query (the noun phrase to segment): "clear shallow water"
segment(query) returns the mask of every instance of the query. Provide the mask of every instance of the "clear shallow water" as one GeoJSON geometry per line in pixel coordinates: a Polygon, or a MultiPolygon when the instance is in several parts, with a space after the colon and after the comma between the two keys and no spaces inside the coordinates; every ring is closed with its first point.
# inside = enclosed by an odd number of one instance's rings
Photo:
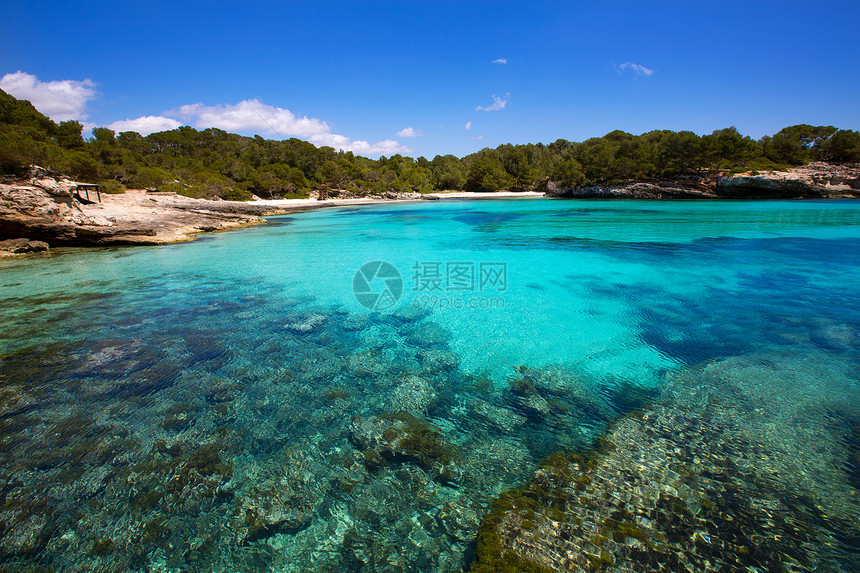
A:
{"type": "MultiPolygon", "coordinates": [[[[557,450],[587,449],[616,417],[656,399],[685,403],[685,389],[702,390],[729,403],[743,431],[786,452],[777,467],[842,521],[856,525],[860,414],[857,402],[860,332],[860,204],[852,201],[681,203],[520,200],[405,204],[324,210],[273,219],[273,224],[166,247],[58,252],[52,256],[5,263],[0,272],[0,392],[2,519],[0,554],[5,564],[75,569],[200,570],[396,570],[457,571],[468,565],[477,527],[492,497],[529,479],[540,461],[557,450]],[[396,304],[383,312],[368,311],[353,295],[355,273],[370,261],[387,261],[400,273],[403,287],[396,304]]],[[[387,283],[376,279],[369,290],[381,293],[387,283]]],[[[853,560],[850,539],[838,550],[853,560]]]]}

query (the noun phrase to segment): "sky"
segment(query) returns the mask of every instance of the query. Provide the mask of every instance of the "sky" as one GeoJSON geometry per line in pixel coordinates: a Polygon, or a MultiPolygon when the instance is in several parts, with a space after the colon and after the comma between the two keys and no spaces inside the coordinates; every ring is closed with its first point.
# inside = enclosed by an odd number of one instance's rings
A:
{"type": "Polygon", "coordinates": [[[0,87],[58,121],[76,119],[88,129],[98,126],[149,133],[186,125],[278,139],[294,137],[372,157],[397,153],[413,156],[464,155],[501,144],[550,143],[558,139],[580,141],[618,129],[637,134],[657,129],[690,130],[702,135],[732,125],[756,139],[798,122],[860,130],[860,46],[856,33],[860,4],[855,1],[606,1],[409,0],[348,2],[127,0],[121,2],[4,0],[0,13],[0,87]]]}

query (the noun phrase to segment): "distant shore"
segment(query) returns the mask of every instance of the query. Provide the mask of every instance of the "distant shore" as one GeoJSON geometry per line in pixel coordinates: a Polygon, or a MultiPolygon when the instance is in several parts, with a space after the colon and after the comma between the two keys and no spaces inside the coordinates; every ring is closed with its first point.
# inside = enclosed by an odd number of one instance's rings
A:
{"type": "Polygon", "coordinates": [[[545,193],[529,191],[519,192],[504,191],[490,192],[468,192],[453,191],[425,194],[412,194],[408,197],[396,198],[392,199],[371,197],[355,198],[336,198],[321,200],[311,198],[307,199],[294,199],[256,200],[243,202],[248,205],[261,205],[293,211],[300,210],[359,205],[392,203],[397,202],[409,202],[429,200],[472,199],[499,199],[522,198],[535,198],[546,197],[545,193]]]}

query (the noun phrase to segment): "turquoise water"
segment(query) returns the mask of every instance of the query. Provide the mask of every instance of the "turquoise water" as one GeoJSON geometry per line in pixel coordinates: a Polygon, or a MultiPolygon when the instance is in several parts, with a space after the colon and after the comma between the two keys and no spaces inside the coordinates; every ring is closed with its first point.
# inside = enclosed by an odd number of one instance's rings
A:
{"type": "Polygon", "coordinates": [[[784,453],[779,465],[787,486],[810,496],[840,523],[829,566],[850,570],[857,562],[858,487],[860,480],[860,203],[851,201],[661,203],[524,200],[447,201],[338,208],[272,218],[270,224],[172,246],[58,251],[48,256],[5,262],[0,266],[0,492],[0,560],[4,567],[51,567],[56,570],[261,571],[458,571],[468,567],[481,518],[496,495],[529,479],[542,459],[556,451],[589,449],[614,420],[655,400],[680,400],[677,384],[706,387],[717,402],[750,404],[736,416],[744,432],[784,453]],[[367,293],[385,295],[370,310],[355,296],[356,272],[371,261],[386,261],[400,276],[367,274],[367,293]]]}

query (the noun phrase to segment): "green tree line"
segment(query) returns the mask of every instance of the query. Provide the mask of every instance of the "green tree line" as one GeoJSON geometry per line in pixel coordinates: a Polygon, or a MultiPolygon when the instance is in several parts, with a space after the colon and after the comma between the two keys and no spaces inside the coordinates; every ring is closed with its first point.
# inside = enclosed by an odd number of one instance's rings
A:
{"type": "Polygon", "coordinates": [[[121,191],[124,187],[169,189],[190,196],[245,200],[253,194],[265,198],[301,197],[323,187],[359,194],[453,190],[481,191],[542,189],[549,180],[566,187],[662,178],[708,170],[734,171],[782,169],[815,161],[860,162],[860,133],[828,126],[794,125],[756,141],[730,127],[702,136],[689,131],[653,131],[636,136],[619,130],[578,143],[561,139],[549,144],[502,145],[494,149],[486,148],[461,158],[451,155],[438,155],[431,160],[394,155],[375,160],[296,139],[278,141],[232,134],[216,128],[198,130],[188,126],[144,136],[134,132],[117,132],[101,127],[93,129],[91,139],[82,138],[83,125],[76,121],[53,122],[27,102],[0,91],[0,172],[19,173],[30,164],[39,164],[83,181],[103,183],[107,190],[121,191]]]}

